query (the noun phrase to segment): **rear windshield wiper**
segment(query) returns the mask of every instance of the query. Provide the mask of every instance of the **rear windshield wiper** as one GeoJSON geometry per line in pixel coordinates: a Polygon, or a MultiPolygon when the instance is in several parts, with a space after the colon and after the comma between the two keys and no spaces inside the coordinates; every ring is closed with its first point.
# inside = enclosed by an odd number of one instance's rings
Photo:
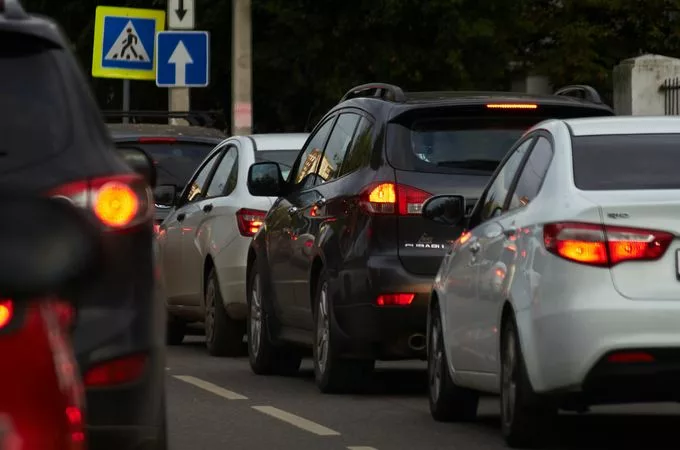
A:
{"type": "Polygon", "coordinates": [[[500,161],[492,160],[481,160],[468,159],[470,160],[454,161],[440,161],[436,162],[437,166],[475,170],[494,171],[498,165],[500,161]]]}

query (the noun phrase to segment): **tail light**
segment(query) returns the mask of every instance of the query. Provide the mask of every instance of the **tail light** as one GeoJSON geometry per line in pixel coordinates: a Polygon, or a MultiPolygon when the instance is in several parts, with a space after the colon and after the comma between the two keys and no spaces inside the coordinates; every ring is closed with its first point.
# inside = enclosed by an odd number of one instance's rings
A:
{"type": "Polygon", "coordinates": [[[91,368],[84,374],[84,383],[86,387],[96,387],[111,386],[129,383],[136,380],[141,377],[145,369],[147,360],[146,355],[141,354],[138,354],[102,363],[91,368]]]}
{"type": "Polygon", "coordinates": [[[610,354],[606,360],[611,363],[650,363],[655,361],[655,358],[650,354],[646,352],[638,351],[626,351],[610,354]]]}
{"type": "Polygon", "coordinates": [[[492,103],[486,105],[486,109],[515,109],[534,110],[538,108],[538,104],[518,103],[492,103]]]}
{"type": "Polygon", "coordinates": [[[173,144],[177,142],[177,139],[173,137],[140,137],[137,141],[141,144],[173,144]]]}
{"type": "Polygon", "coordinates": [[[0,299],[0,329],[1,329],[8,325],[11,321],[14,314],[14,310],[13,301],[9,299],[0,299]]]}
{"type": "Polygon", "coordinates": [[[565,259],[585,264],[606,267],[611,267],[619,263],[627,261],[650,261],[659,259],[666,251],[674,237],[672,233],[643,229],[584,223],[554,223],[544,225],[544,245],[548,251],[565,259]]]}
{"type": "Polygon", "coordinates": [[[253,236],[258,232],[264,221],[266,215],[266,211],[248,209],[245,208],[238,210],[236,214],[239,231],[242,236],[249,237],[253,236]]]}
{"type": "Polygon", "coordinates": [[[363,208],[371,214],[390,215],[396,214],[401,216],[420,215],[423,203],[433,195],[430,193],[407,185],[384,182],[386,183],[374,184],[369,186],[363,190],[360,196],[360,202],[363,208]]]}
{"type": "Polygon", "coordinates": [[[82,410],[78,407],[74,406],[68,406],[65,410],[70,436],[71,443],[70,450],[77,450],[84,449],[84,443],[85,439],[84,430],[84,423],[82,410]]]}
{"type": "Polygon", "coordinates": [[[415,297],[415,294],[411,293],[394,293],[390,294],[383,294],[378,296],[376,302],[378,306],[406,306],[410,305],[415,297]]]}
{"type": "Polygon", "coordinates": [[[114,176],[97,178],[88,180],[69,183],[53,190],[49,193],[52,197],[65,199],[77,206],[91,211],[98,220],[109,230],[123,230],[139,225],[147,221],[151,214],[152,194],[147,184],[141,176],[134,174],[126,174],[114,176]]]}

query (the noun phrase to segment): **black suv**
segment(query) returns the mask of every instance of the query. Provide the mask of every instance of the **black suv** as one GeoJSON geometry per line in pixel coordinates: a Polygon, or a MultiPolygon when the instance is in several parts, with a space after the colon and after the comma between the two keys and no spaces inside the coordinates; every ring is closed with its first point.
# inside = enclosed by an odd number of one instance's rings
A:
{"type": "MultiPolygon", "coordinates": [[[[132,149],[116,152],[88,84],[71,51],[71,44],[52,20],[27,14],[17,0],[0,1],[0,40],[6,43],[0,50],[0,106],[5,113],[0,124],[0,189],[50,197],[69,203],[96,226],[105,262],[100,273],[89,281],[72,301],[76,304],[73,344],[86,390],[86,421],[90,448],[122,450],[141,447],[158,450],[166,449],[165,408],[165,303],[156,293],[153,254],[153,199],[150,185],[155,181],[153,163],[144,152],[132,149]]],[[[48,262],[58,256],[45,254],[48,262]]],[[[3,220],[18,220],[4,215],[3,220]]]]}
{"type": "Polygon", "coordinates": [[[316,381],[322,393],[352,388],[373,370],[375,360],[425,358],[427,304],[433,280],[446,249],[463,230],[426,220],[420,215],[423,202],[434,194],[460,194],[466,198],[469,212],[501,159],[526,129],[545,119],[614,115],[611,108],[603,104],[595,90],[588,86],[568,86],[549,96],[494,92],[439,92],[407,93],[393,85],[377,83],[354,87],[315,127],[286,180],[282,178],[277,165],[265,162],[251,166],[248,183],[252,195],[278,197],[251,245],[247,265],[249,311],[248,329],[250,364],[256,374],[290,373],[298,370],[304,349],[312,346],[316,381]]]}

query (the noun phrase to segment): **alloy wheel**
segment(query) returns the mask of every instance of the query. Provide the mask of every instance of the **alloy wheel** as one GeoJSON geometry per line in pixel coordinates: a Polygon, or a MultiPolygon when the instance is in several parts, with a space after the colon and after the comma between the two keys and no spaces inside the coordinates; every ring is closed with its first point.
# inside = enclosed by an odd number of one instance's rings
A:
{"type": "Polygon", "coordinates": [[[253,356],[257,356],[260,348],[262,329],[262,303],[259,279],[259,274],[256,274],[253,280],[251,291],[250,320],[250,328],[249,343],[251,350],[253,356]]]}
{"type": "Polygon", "coordinates": [[[505,340],[505,346],[503,355],[502,392],[501,398],[502,408],[502,414],[503,420],[506,425],[512,424],[514,417],[517,387],[517,359],[514,333],[510,332],[505,340]]]}
{"type": "Polygon", "coordinates": [[[211,342],[213,338],[214,334],[215,322],[215,287],[214,283],[211,279],[206,286],[206,293],[205,298],[206,302],[205,327],[206,341],[211,342]]]}
{"type": "Polygon", "coordinates": [[[431,338],[428,370],[429,368],[429,373],[430,395],[433,402],[436,403],[440,396],[442,381],[443,350],[441,345],[439,324],[435,321],[433,324],[431,332],[431,338]]]}
{"type": "Polygon", "coordinates": [[[329,336],[330,332],[327,295],[327,283],[324,282],[321,289],[317,314],[316,353],[316,359],[318,367],[320,373],[324,373],[327,365],[329,345],[329,336]]]}

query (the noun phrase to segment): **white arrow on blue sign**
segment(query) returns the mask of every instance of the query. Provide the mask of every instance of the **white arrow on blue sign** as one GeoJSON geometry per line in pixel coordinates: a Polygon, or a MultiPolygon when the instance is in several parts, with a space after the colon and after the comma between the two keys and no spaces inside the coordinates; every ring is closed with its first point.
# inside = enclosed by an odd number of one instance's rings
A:
{"type": "Polygon", "coordinates": [[[164,31],[156,34],[156,50],[157,54],[156,67],[156,83],[158,87],[207,87],[209,83],[210,60],[209,45],[209,33],[204,31],[164,31]]]}

